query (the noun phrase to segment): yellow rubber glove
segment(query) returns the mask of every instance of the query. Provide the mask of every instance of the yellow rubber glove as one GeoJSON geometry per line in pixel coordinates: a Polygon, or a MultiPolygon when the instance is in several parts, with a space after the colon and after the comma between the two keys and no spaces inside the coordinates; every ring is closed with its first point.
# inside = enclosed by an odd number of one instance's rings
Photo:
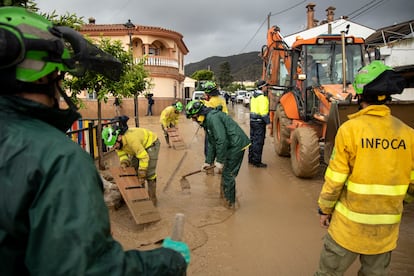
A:
{"type": "Polygon", "coordinates": [[[129,160],[125,159],[127,160],[122,160],[120,164],[123,169],[128,168],[126,167],[130,167],[131,164],[129,160]]]}

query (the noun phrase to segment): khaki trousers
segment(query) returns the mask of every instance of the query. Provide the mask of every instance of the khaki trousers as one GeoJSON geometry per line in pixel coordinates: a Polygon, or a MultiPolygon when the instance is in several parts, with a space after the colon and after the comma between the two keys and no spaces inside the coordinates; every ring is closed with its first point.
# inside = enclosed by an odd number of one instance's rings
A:
{"type": "Polygon", "coordinates": [[[373,255],[366,255],[353,252],[344,248],[335,242],[328,233],[324,238],[324,245],[320,257],[319,270],[313,275],[318,276],[326,275],[333,276],[337,276],[344,275],[345,271],[349,268],[359,255],[361,266],[358,272],[358,276],[387,276],[391,259],[391,252],[373,255]]]}

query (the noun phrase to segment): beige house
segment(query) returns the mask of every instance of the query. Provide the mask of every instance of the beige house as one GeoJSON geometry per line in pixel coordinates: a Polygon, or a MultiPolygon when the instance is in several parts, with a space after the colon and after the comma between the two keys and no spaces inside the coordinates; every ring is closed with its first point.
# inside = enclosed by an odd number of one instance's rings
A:
{"type": "MultiPolygon", "coordinates": [[[[179,33],[174,31],[158,27],[135,25],[129,20],[124,24],[96,24],[95,19],[90,18],[89,23],[82,26],[79,32],[93,39],[99,39],[103,37],[121,41],[125,48],[131,47],[134,60],[139,61],[145,54],[147,57],[144,67],[148,70],[153,86],[150,91],[143,92],[154,94],[155,104],[153,108],[154,114],[159,114],[164,107],[177,100],[185,102],[185,99],[191,97],[191,88],[185,88],[184,61],[184,56],[189,52],[183,40],[183,36],[179,33]]],[[[142,107],[146,105],[146,99],[142,95],[138,97],[140,107],[142,107]]],[[[142,115],[146,112],[145,108],[140,108],[139,114],[142,115]]],[[[94,95],[85,94],[85,98],[93,99],[94,95]]],[[[125,99],[124,103],[128,103],[129,99],[125,99]]]]}

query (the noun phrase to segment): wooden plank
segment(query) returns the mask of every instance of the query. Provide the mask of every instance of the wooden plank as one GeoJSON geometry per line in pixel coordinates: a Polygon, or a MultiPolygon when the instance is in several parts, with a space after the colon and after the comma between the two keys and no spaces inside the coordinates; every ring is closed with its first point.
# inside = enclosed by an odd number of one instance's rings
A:
{"type": "Polygon", "coordinates": [[[185,149],[186,149],[186,146],[182,138],[181,137],[177,128],[169,128],[168,131],[169,137],[173,148],[178,150],[185,149]]]}
{"type": "Polygon", "coordinates": [[[159,213],[157,209],[153,204],[149,197],[147,190],[139,184],[136,174],[135,169],[131,167],[124,169],[120,167],[111,167],[110,171],[119,189],[121,194],[127,205],[134,219],[137,224],[142,224],[157,221],[161,219],[159,213]]]}

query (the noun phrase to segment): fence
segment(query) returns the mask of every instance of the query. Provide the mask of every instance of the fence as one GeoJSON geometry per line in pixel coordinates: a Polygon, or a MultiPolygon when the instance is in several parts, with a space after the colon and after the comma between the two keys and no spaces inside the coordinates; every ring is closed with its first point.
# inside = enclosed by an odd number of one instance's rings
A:
{"type": "MultiPolygon", "coordinates": [[[[98,146],[97,135],[98,119],[81,119],[76,122],[74,122],[70,130],[66,132],[67,136],[71,138],[75,142],[81,146],[85,151],[89,153],[92,158],[98,158],[98,146]]],[[[117,120],[109,119],[101,119],[102,127],[118,122],[117,120]]],[[[106,150],[106,146],[102,143],[104,153],[106,150]]]]}

